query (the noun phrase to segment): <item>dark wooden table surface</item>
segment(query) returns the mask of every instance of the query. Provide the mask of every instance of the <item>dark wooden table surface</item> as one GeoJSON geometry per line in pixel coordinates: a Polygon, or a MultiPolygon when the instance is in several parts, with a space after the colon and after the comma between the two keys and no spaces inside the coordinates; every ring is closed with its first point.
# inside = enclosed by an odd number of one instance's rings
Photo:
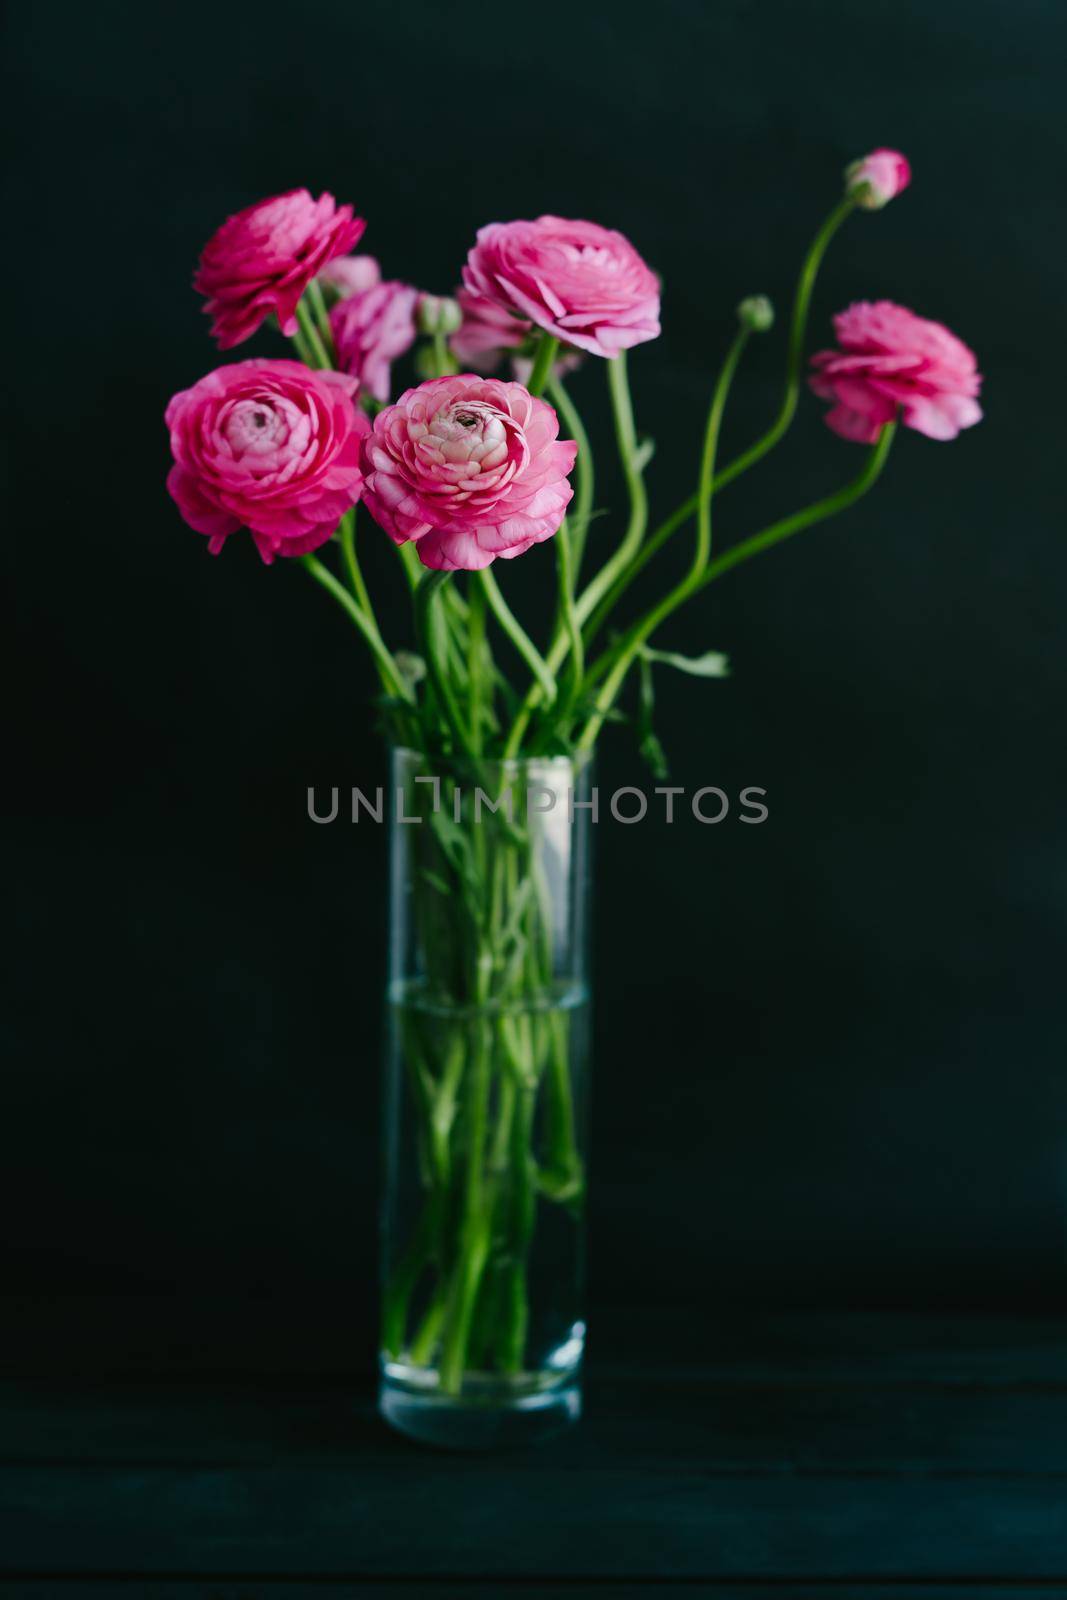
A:
{"type": "Polygon", "coordinates": [[[922,1600],[1067,1594],[1067,1320],[1050,1318],[798,1315],[728,1320],[619,1312],[602,1315],[590,1362],[587,1417],[578,1430],[533,1452],[488,1458],[425,1453],[388,1434],[375,1417],[370,1380],[318,1359],[313,1376],[286,1376],[283,1356],[314,1345],[314,1333],[279,1346],[269,1306],[235,1343],[147,1333],[120,1317],[107,1337],[97,1311],[66,1304],[7,1319],[18,1335],[3,1368],[0,1481],[0,1595],[215,1597],[220,1600],[331,1596],[585,1596],[827,1596],[837,1600],[922,1600]]]}

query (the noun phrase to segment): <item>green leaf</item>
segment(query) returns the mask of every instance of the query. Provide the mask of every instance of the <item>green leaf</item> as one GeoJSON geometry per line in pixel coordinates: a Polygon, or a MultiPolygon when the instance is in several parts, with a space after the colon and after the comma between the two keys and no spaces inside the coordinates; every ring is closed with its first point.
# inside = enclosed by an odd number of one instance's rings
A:
{"type": "Polygon", "coordinates": [[[411,651],[399,650],[394,655],[395,665],[405,681],[414,686],[421,682],[426,676],[426,665],[423,658],[411,651]]]}
{"type": "Polygon", "coordinates": [[[452,888],[443,877],[425,866],[421,871],[421,875],[425,882],[439,893],[447,897],[452,894],[452,888]]]}
{"type": "Polygon", "coordinates": [[[721,652],[711,651],[699,657],[689,657],[675,652],[659,651],[646,646],[641,651],[642,662],[652,662],[672,667],[690,675],[706,678],[722,678],[730,675],[729,658],[721,652]]]}
{"type": "Polygon", "coordinates": [[[635,729],[638,738],[639,752],[658,780],[663,781],[668,775],[667,759],[661,743],[655,733],[652,724],[654,705],[654,692],[652,668],[649,660],[643,654],[639,662],[640,676],[638,712],[635,729]]]}
{"type": "Polygon", "coordinates": [[[639,473],[643,472],[651,461],[655,453],[655,441],[648,436],[640,440],[632,458],[634,470],[639,473]]]}
{"type": "Polygon", "coordinates": [[[572,534],[585,534],[588,530],[592,523],[609,515],[609,508],[598,508],[590,511],[586,518],[568,517],[568,524],[572,534]]]}
{"type": "Polygon", "coordinates": [[[639,753],[658,781],[665,781],[669,775],[669,768],[665,752],[657,736],[650,732],[639,746],[639,753]]]}
{"type": "Polygon", "coordinates": [[[548,1199],[560,1204],[575,1203],[582,1195],[584,1187],[583,1174],[580,1165],[576,1159],[571,1162],[556,1168],[541,1166],[536,1170],[535,1179],[537,1187],[548,1199]]]}

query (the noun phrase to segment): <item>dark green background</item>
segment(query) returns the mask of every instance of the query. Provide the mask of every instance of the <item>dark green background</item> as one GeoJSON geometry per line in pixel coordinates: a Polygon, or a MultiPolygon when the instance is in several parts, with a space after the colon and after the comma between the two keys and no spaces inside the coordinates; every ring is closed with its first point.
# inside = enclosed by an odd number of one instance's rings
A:
{"type": "MultiPolygon", "coordinates": [[[[265,569],[237,539],[215,563],[165,498],[164,401],[218,362],[188,281],[201,244],[228,212],[299,183],[354,201],[386,272],[447,292],[480,223],[552,210],[621,227],[664,277],[664,336],[631,359],[640,427],[659,441],[649,483],[661,512],[689,490],[709,387],[741,295],[764,290],[784,309],[804,246],[836,195],[844,162],[883,142],[909,153],[915,185],[882,215],[856,217],[835,245],[814,301],[813,340],[825,343],[830,313],[854,298],[888,296],[946,322],[979,352],[987,420],[951,445],[902,436],[882,486],[860,508],[716,585],[664,635],[680,649],[729,651],[735,674],[726,684],[660,676],[660,729],[678,784],[767,787],[766,826],[600,828],[591,1293],[597,1302],[1033,1305],[1064,1300],[1067,1148],[1063,1005],[1065,869],[1062,454],[1063,16],[1050,3],[661,1],[653,7],[261,4],[251,7],[22,6],[11,19],[15,140],[6,211],[16,507],[9,531],[24,660],[7,682],[20,750],[5,787],[16,910],[11,996],[5,1288],[35,1294],[248,1294],[337,1312],[369,1348],[377,1179],[377,1052],[384,930],[384,834],[306,821],[306,785],[379,781],[382,763],[365,702],[372,680],[356,639],[296,568],[265,569]]],[[[722,499],[717,536],[726,543],[846,479],[860,461],[807,397],[787,445],[722,499]]],[[[728,421],[727,453],[763,429],[777,405],[782,328],[751,350],[728,421]]],[[[500,575],[529,622],[543,618],[553,567],[546,549],[500,575]]],[[[602,785],[650,782],[622,729],[604,741],[602,785]]],[[[621,497],[605,451],[594,548],[617,538],[621,497]]],[[[405,618],[385,542],[368,559],[399,641],[405,618]]],[[[603,418],[602,368],[592,360],[574,384],[586,415],[603,418]]]]}

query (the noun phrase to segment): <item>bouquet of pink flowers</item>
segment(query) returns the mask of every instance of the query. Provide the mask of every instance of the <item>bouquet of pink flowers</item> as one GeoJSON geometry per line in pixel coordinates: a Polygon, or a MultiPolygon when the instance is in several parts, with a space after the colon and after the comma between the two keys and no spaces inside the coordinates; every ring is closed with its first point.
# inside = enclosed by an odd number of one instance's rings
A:
{"type": "Polygon", "coordinates": [[[370,651],[392,742],[407,753],[409,793],[427,827],[409,851],[412,958],[392,990],[398,1070],[411,1085],[420,1199],[387,1252],[383,1346],[387,1372],[414,1394],[484,1400],[490,1373],[521,1398],[550,1392],[574,1351],[578,1314],[557,1308],[539,1322],[529,1280],[536,1202],[579,1216],[585,1173],[576,1127],[573,1040],[561,1020],[560,916],[545,851],[562,849],[535,817],[498,809],[503,789],[530,787],[532,773],[581,770],[634,672],[640,683],[638,722],[644,755],[663,766],[647,717],[652,666],[665,661],[706,677],[723,672],[722,656],[686,660],[651,643],[673,614],[734,566],[854,504],[879,478],[899,426],[945,441],[980,420],[975,355],[945,327],[894,303],[858,301],[835,316],[836,347],[812,355],[808,380],[834,432],[864,448],[858,472],[846,485],[718,552],[712,547],[715,496],[771,452],[789,428],[801,393],[808,314],[818,269],[829,243],[852,213],[882,208],[911,182],[905,157],[880,149],[847,168],[843,194],[813,238],[792,297],[780,409],[765,432],[730,462],[717,455],[724,410],[749,338],[772,329],[772,304],[761,295],[745,299],[710,396],[702,440],[686,495],[651,528],[646,477],[652,450],[635,425],[626,353],[660,333],[660,280],[627,238],[595,223],[549,216],[482,227],[451,299],[383,278],[373,257],[353,253],[365,229],[351,208],[298,189],[232,215],[205,247],[195,281],[220,349],[234,348],[267,323],[292,343],[290,358],[250,358],[217,368],[172,399],[166,413],[174,460],[167,486],[183,517],[217,555],[232,536],[249,534],[264,562],[293,558],[338,603],[370,651]],[[618,529],[595,517],[594,462],[567,380],[578,362],[602,360],[628,503],[618,529]],[[492,569],[549,544],[558,574],[556,612],[541,644],[520,623],[492,569]],[[412,601],[412,633],[399,647],[383,626],[360,567],[359,540],[384,536],[394,543],[412,601]],[[611,630],[617,608],[660,550],[692,527],[687,571],[611,630]],[[478,835],[460,789],[465,776],[496,806],[478,835]],[[392,364],[412,353],[419,382],[393,398],[392,364]],[[421,812],[417,782],[432,771],[449,799],[421,812]],[[357,539],[357,506],[368,514],[357,539]]]}
{"type": "Polygon", "coordinates": [[[717,466],[718,435],[729,390],[748,337],[772,327],[773,309],[762,295],[741,302],[737,329],[713,389],[694,491],[649,534],[645,472],[650,451],[637,437],[629,392],[626,351],[660,333],[660,282],[626,238],[594,223],[543,216],[531,222],[493,223],[479,230],[454,301],[382,279],[374,258],[350,254],[366,226],[348,207],[300,189],[253,206],[227,220],[205,248],[195,281],[221,349],[241,344],[270,319],[291,342],[298,360],[256,358],[217,369],[172,400],[166,413],[175,463],[167,485],[183,516],[217,554],[231,535],[247,529],[264,561],[293,556],[339,601],[363,636],[404,733],[428,749],[512,757],[527,751],[588,750],[652,636],[674,611],[730,567],[850,505],[871,487],[882,468],[898,423],[941,441],[980,420],[978,371],[973,353],[945,327],[890,302],[855,302],[834,319],[839,348],[814,354],[810,387],[832,405],[825,419],[835,433],[872,448],[849,485],[712,558],[712,498],[778,444],[797,409],[809,304],[822,255],[842,223],[856,209],[879,209],[910,183],[909,163],[896,152],[880,149],[847,169],[845,195],[820,229],[804,261],[793,302],[782,407],[769,429],[734,461],[717,466]],[[593,505],[593,463],[565,378],[580,352],[605,359],[614,423],[631,506],[623,535],[581,583],[593,505]],[[411,660],[387,646],[361,575],[353,530],[359,501],[399,550],[413,591],[428,682],[422,694],[411,680],[411,660]],[[507,728],[492,712],[495,671],[484,674],[485,699],[462,707],[471,685],[452,671],[457,655],[434,644],[469,631],[470,613],[487,608],[533,678],[507,728]],[[547,649],[539,650],[515,618],[489,568],[554,538],[560,598],[547,649]],[[662,546],[691,520],[697,527],[689,573],[595,655],[591,650],[622,596],[662,546]],[[415,345],[421,331],[427,338],[416,359],[432,375],[391,402],[390,365],[415,345]],[[471,573],[467,599],[440,597],[455,572],[471,573]],[[340,551],[339,573],[311,554],[331,542],[340,551]],[[489,376],[509,358],[513,378],[489,376]]]}

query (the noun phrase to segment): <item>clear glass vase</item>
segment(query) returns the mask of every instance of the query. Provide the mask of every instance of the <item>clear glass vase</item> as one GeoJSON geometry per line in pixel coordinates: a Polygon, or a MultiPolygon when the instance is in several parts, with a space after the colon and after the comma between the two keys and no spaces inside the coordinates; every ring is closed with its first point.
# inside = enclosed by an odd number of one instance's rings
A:
{"type": "Polygon", "coordinates": [[[588,941],[591,767],[562,757],[447,769],[412,751],[398,750],[392,761],[390,949],[386,1059],[381,1410],[391,1425],[423,1441],[462,1449],[507,1446],[554,1432],[580,1415],[588,1029],[587,946],[588,941]]]}

